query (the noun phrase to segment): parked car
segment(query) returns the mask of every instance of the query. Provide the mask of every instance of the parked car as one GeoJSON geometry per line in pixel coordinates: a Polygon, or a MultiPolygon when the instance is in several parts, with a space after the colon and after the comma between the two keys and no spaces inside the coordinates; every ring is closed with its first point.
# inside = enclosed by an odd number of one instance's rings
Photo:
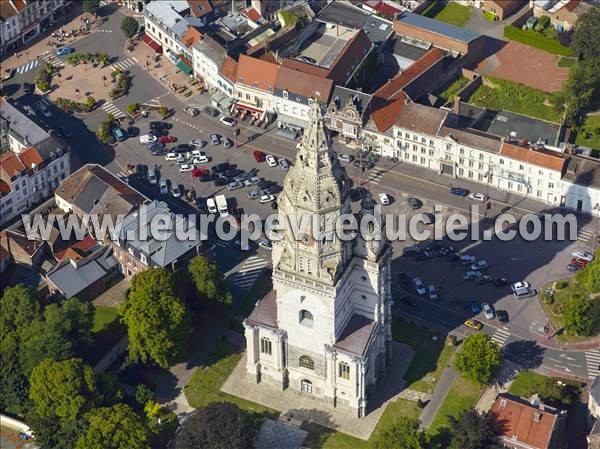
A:
{"type": "Polygon", "coordinates": [[[589,262],[583,259],[582,259],[574,257],[570,260],[570,264],[574,264],[579,266],[582,268],[586,266],[589,262]]]}
{"type": "Polygon", "coordinates": [[[405,294],[401,295],[400,294],[399,302],[403,304],[405,304],[411,307],[415,307],[418,305],[418,301],[412,296],[405,294]]]}
{"type": "Polygon", "coordinates": [[[476,260],[477,259],[473,256],[467,255],[462,255],[460,258],[460,264],[462,265],[466,265],[474,263],[476,260]]]}
{"type": "Polygon", "coordinates": [[[221,142],[221,136],[218,134],[214,133],[210,133],[209,135],[209,139],[212,145],[219,145],[221,142]]]}
{"type": "Polygon", "coordinates": [[[158,138],[158,142],[164,144],[177,142],[177,137],[170,135],[163,135],[159,137],[158,138]]]}
{"type": "Polygon", "coordinates": [[[274,156],[270,155],[267,155],[265,159],[269,167],[275,167],[278,165],[277,160],[274,156]]]}
{"type": "Polygon", "coordinates": [[[584,250],[577,250],[572,252],[572,256],[576,257],[577,258],[585,260],[589,262],[593,261],[594,260],[594,256],[591,252],[584,250]]]}
{"type": "Polygon", "coordinates": [[[468,196],[468,198],[474,200],[474,201],[485,202],[487,198],[486,195],[485,195],[481,193],[470,193],[468,196]]]}
{"type": "Polygon", "coordinates": [[[289,162],[286,159],[282,158],[278,160],[278,164],[281,169],[285,171],[288,171],[290,166],[289,162]]]}
{"type": "Polygon", "coordinates": [[[482,329],[483,325],[480,321],[473,319],[467,319],[464,323],[464,325],[475,330],[479,330],[482,329]]]}
{"type": "Polygon", "coordinates": [[[430,225],[434,223],[435,221],[435,214],[425,212],[421,214],[421,218],[422,222],[426,225],[430,225]]]}
{"type": "Polygon", "coordinates": [[[130,126],[126,128],[126,131],[128,136],[130,137],[134,137],[139,135],[140,131],[138,127],[130,126]]]}
{"type": "Polygon", "coordinates": [[[157,141],[157,137],[156,136],[147,134],[148,135],[141,135],[139,138],[140,143],[146,145],[151,142],[155,142],[157,141]]]}
{"type": "Polygon", "coordinates": [[[243,184],[239,182],[237,182],[233,181],[235,182],[230,182],[227,186],[228,190],[233,191],[231,190],[236,190],[242,188],[243,188],[243,184]]]}
{"type": "Polygon", "coordinates": [[[463,197],[467,196],[469,193],[470,192],[466,189],[455,187],[454,187],[450,189],[450,192],[455,195],[463,197]]]}
{"type": "Polygon", "coordinates": [[[180,186],[177,184],[173,184],[171,190],[171,192],[174,198],[179,198],[182,196],[182,192],[180,186]]]}
{"type": "Polygon", "coordinates": [[[342,161],[340,162],[350,163],[352,162],[354,158],[351,155],[347,154],[342,154],[338,155],[338,160],[342,161]]]}
{"type": "Polygon", "coordinates": [[[38,107],[38,108],[42,113],[44,117],[48,118],[52,116],[52,114],[50,110],[45,104],[41,103],[38,107]]]}
{"type": "Polygon", "coordinates": [[[194,167],[190,164],[184,163],[179,165],[179,171],[180,173],[192,171],[194,167]]]}
{"type": "Polygon", "coordinates": [[[236,121],[234,118],[228,116],[224,116],[219,119],[220,122],[227,126],[231,127],[235,126],[237,122],[236,121]]]}
{"type": "Polygon", "coordinates": [[[428,293],[429,297],[431,300],[435,300],[438,299],[438,295],[435,286],[431,285],[429,285],[428,288],[428,293]]]}
{"type": "Polygon", "coordinates": [[[63,56],[68,55],[74,51],[75,50],[71,47],[67,46],[65,46],[58,48],[56,51],[56,55],[59,56],[63,56]]]}
{"type": "Polygon", "coordinates": [[[215,177],[213,180],[213,184],[217,187],[219,187],[224,186],[229,184],[229,180],[226,178],[222,177],[218,176],[220,177],[215,177]]]}
{"type": "Polygon", "coordinates": [[[270,194],[265,194],[267,195],[262,195],[259,200],[261,204],[262,203],[268,203],[274,201],[275,199],[274,195],[270,194]]]}
{"type": "Polygon", "coordinates": [[[418,294],[421,295],[425,295],[426,293],[426,289],[421,279],[417,277],[413,279],[413,283],[418,294]]]}
{"type": "Polygon", "coordinates": [[[388,194],[382,192],[378,195],[380,203],[385,206],[389,205],[391,202],[391,200],[388,194]]]}
{"type": "Polygon", "coordinates": [[[265,153],[261,151],[257,150],[253,151],[253,156],[256,161],[256,162],[260,163],[265,161],[265,153]]]}
{"type": "Polygon", "coordinates": [[[116,140],[120,142],[123,141],[127,140],[127,136],[125,132],[122,128],[118,127],[116,127],[112,129],[112,133],[116,140]]]}
{"type": "Polygon", "coordinates": [[[244,185],[248,187],[249,186],[259,185],[261,179],[260,178],[256,176],[253,176],[249,178],[244,180],[244,185]]]}
{"type": "Polygon", "coordinates": [[[463,279],[466,280],[471,280],[476,279],[482,276],[482,275],[480,272],[471,270],[466,272],[463,275],[463,279]]]}
{"type": "Polygon", "coordinates": [[[496,310],[496,316],[498,317],[498,321],[502,324],[505,324],[509,322],[509,315],[507,311],[505,310],[496,310]]]}
{"type": "Polygon", "coordinates": [[[189,106],[184,108],[184,112],[185,112],[191,116],[194,117],[199,113],[198,109],[189,106]]]}
{"type": "Polygon", "coordinates": [[[172,152],[179,153],[185,153],[193,151],[195,148],[192,146],[188,144],[178,144],[172,148],[172,152]]]}
{"type": "Polygon", "coordinates": [[[493,279],[492,276],[488,275],[484,275],[479,278],[476,279],[475,282],[477,285],[481,285],[486,284],[492,282],[493,279]]]}
{"type": "Polygon", "coordinates": [[[159,184],[160,193],[164,195],[167,194],[168,194],[169,190],[168,180],[164,178],[161,178],[159,184]]]}
{"type": "Polygon", "coordinates": [[[209,182],[214,180],[214,175],[210,173],[208,173],[199,177],[199,181],[204,183],[205,182],[209,182]]]}
{"type": "Polygon", "coordinates": [[[481,312],[481,307],[479,303],[477,301],[471,300],[469,303],[469,307],[470,309],[473,314],[477,314],[481,312]]]}
{"type": "Polygon", "coordinates": [[[224,148],[231,148],[233,146],[233,142],[228,138],[226,138],[226,137],[222,139],[222,141],[224,148]]]}
{"type": "Polygon", "coordinates": [[[490,306],[489,304],[485,303],[482,304],[482,309],[485,317],[486,319],[491,320],[495,318],[495,314],[493,310],[490,306]]]}
{"type": "Polygon", "coordinates": [[[174,126],[170,123],[161,121],[151,121],[149,124],[150,129],[170,129],[174,126]]]}
{"type": "Polygon", "coordinates": [[[215,117],[219,115],[220,113],[216,108],[208,106],[205,106],[202,111],[206,114],[212,117],[215,117]]]}
{"type": "Polygon", "coordinates": [[[227,162],[223,162],[225,163],[220,163],[215,165],[211,167],[211,171],[214,173],[219,173],[223,172],[231,167],[231,166],[232,165],[227,162]]]}
{"type": "Polygon", "coordinates": [[[480,260],[474,263],[470,266],[471,270],[475,271],[479,271],[488,267],[488,264],[486,260],[480,260]]]}
{"type": "Polygon", "coordinates": [[[206,141],[205,141],[201,139],[193,139],[190,141],[190,145],[200,149],[204,147],[207,144],[206,141]]]}
{"type": "Polygon", "coordinates": [[[581,269],[582,268],[578,265],[572,264],[568,264],[566,268],[567,268],[568,271],[575,272],[581,269]]]}
{"type": "Polygon", "coordinates": [[[517,290],[526,288],[530,288],[530,283],[525,281],[520,281],[516,282],[511,285],[511,289],[514,293],[517,290]]]}
{"type": "Polygon", "coordinates": [[[411,208],[411,209],[416,210],[422,207],[422,202],[418,199],[413,197],[409,197],[408,199],[408,203],[411,208]]]}
{"type": "Polygon", "coordinates": [[[260,196],[260,195],[259,191],[255,190],[251,190],[253,191],[249,191],[247,194],[248,199],[255,200],[259,198],[260,196]]]}
{"type": "Polygon", "coordinates": [[[148,175],[148,180],[150,184],[156,184],[158,180],[158,175],[156,170],[152,169],[150,169],[148,175]]]}
{"type": "Polygon", "coordinates": [[[196,178],[200,178],[207,175],[211,175],[210,174],[209,170],[201,168],[194,168],[192,171],[192,177],[196,178]]]}
{"type": "Polygon", "coordinates": [[[497,286],[504,286],[509,284],[510,282],[507,278],[501,277],[499,277],[494,280],[494,285],[497,286]]]}

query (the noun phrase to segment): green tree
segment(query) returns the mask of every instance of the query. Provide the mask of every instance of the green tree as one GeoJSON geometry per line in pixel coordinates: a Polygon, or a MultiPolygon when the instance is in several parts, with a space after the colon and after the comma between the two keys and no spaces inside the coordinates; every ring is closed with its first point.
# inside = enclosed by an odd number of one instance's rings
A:
{"type": "Polygon", "coordinates": [[[0,343],[0,408],[15,414],[23,414],[26,410],[26,406],[28,398],[29,384],[21,366],[18,351],[18,343],[16,335],[12,334],[8,334],[0,343]]]}
{"type": "Polygon", "coordinates": [[[498,436],[501,427],[492,412],[480,413],[473,409],[468,409],[463,412],[457,420],[454,416],[449,416],[452,437],[451,442],[450,449],[479,449],[483,448],[490,449],[500,449],[503,447],[499,440],[498,436]]]}
{"type": "Polygon", "coordinates": [[[222,403],[210,403],[206,407],[199,409],[190,417],[186,420],[178,436],[177,445],[178,449],[251,449],[253,437],[246,413],[233,403],[224,402],[222,403]]]}
{"type": "Polygon", "coordinates": [[[56,361],[49,359],[45,359],[39,365],[35,367],[31,375],[29,396],[32,401],[36,411],[41,417],[58,419],[61,423],[68,422],[74,422],[93,406],[97,390],[94,371],[91,367],[85,364],[79,359],[70,359],[62,361],[56,361]]]}
{"type": "Polygon", "coordinates": [[[127,110],[129,114],[133,114],[137,112],[138,111],[140,107],[139,103],[132,103],[127,106],[127,110]]]}
{"type": "Polygon", "coordinates": [[[93,340],[92,333],[94,314],[93,306],[87,302],[81,301],[76,298],[71,298],[66,300],[60,305],[54,304],[48,305],[44,311],[45,325],[49,328],[57,332],[73,344],[74,350],[81,353],[91,345],[93,340]]]}
{"type": "Polygon", "coordinates": [[[149,433],[147,427],[141,417],[134,412],[130,407],[124,404],[117,404],[111,407],[105,407],[91,410],[85,418],[89,425],[87,429],[78,439],[75,449],[149,449],[149,433]]]}
{"type": "Polygon", "coordinates": [[[210,260],[206,257],[202,256],[198,256],[191,261],[188,267],[191,276],[199,294],[210,300],[216,300],[225,304],[230,304],[232,301],[232,296],[215,261],[210,260]]]}
{"type": "Polygon", "coordinates": [[[590,293],[600,293],[600,251],[597,251],[595,260],[587,265],[574,276],[578,284],[586,291],[590,293]]]}
{"type": "Polygon", "coordinates": [[[65,360],[75,355],[72,343],[57,329],[52,329],[46,325],[45,321],[39,320],[34,322],[24,330],[19,353],[20,363],[25,375],[29,376],[35,367],[43,360],[47,358],[54,360],[65,360]]]}
{"type": "Polygon", "coordinates": [[[591,336],[597,334],[600,319],[598,311],[599,307],[593,307],[592,302],[582,296],[576,296],[566,303],[562,316],[565,329],[572,334],[586,336],[591,336]]]}
{"type": "Polygon", "coordinates": [[[595,6],[579,17],[571,39],[571,47],[575,53],[580,55],[585,59],[600,58],[600,33],[597,31],[600,30],[600,7],[595,6]]]}
{"type": "Polygon", "coordinates": [[[86,424],[82,418],[71,422],[60,422],[54,418],[43,417],[37,412],[35,408],[30,408],[27,413],[25,420],[34,433],[34,440],[39,447],[57,449],[72,449],[74,448],[79,435],[85,432],[86,424]]]}
{"type": "Polygon", "coordinates": [[[90,110],[95,106],[96,102],[95,98],[90,96],[88,96],[86,100],[86,104],[90,110]]]}
{"type": "Polygon", "coordinates": [[[90,14],[96,14],[100,4],[100,0],[83,0],[83,11],[90,14]]]}
{"type": "Polygon", "coordinates": [[[136,386],[135,397],[135,401],[143,407],[148,402],[154,400],[154,394],[150,388],[144,384],[140,384],[136,386]]]}
{"type": "Polygon", "coordinates": [[[154,401],[150,400],[145,404],[144,408],[144,412],[145,412],[148,419],[149,421],[153,418],[159,413],[161,409],[161,405],[158,403],[154,401]]]}
{"type": "Polygon", "coordinates": [[[8,333],[14,333],[18,334],[33,321],[38,320],[41,316],[41,310],[37,293],[31,288],[19,284],[15,286],[6,288],[0,301],[0,330],[2,338],[8,333]]]}
{"type": "Polygon", "coordinates": [[[397,420],[381,430],[376,436],[371,444],[373,449],[425,449],[429,447],[425,434],[419,428],[419,421],[406,417],[399,417],[397,420]]]}
{"type": "Polygon", "coordinates": [[[594,108],[600,105],[600,57],[581,61],[569,71],[569,76],[562,92],[555,95],[554,103],[557,108],[565,111],[565,117],[568,125],[572,126],[576,124],[579,113],[585,109],[594,108]]]}
{"type": "Polygon", "coordinates": [[[145,362],[152,361],[162,367],[168,367],[170,362],[185,348],[187,336],[189,332],[190,322],[185,305],[175,294],[172,276],[163,268],[152,268],[134,276],[128,298],[121,307],[122,320],[127,327],[129,339],[129,354],[132,360],[145,362]]]}
{"type": "Polygon", "coordinates": [[[467,379],[481,385],[488,384],[493,380],[494,375],[502,362],[501,349],[496,343],[492,342],[490,336],[482,333],[476,333],[468,336],[464,341],[462,350],[457,353],[455,357],[454,364],[457,370],[467,379]]]}
{"type": "Polygon", "coordinates": [[[130,39],[135,36],[139,29],[139,24],[133,17],[125,16],[122,21],[120,27],[126,38],[130,39]]]}

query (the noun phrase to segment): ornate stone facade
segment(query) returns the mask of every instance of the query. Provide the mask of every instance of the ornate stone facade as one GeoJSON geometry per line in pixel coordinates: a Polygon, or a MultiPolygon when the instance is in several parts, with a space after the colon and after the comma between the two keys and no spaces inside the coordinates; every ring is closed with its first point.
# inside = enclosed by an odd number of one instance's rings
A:
{"type": "MultiPolygon", "coordinates": [[[[340,239],[336,227],[339,216],[352,213],[349,198],[351,183],[331,147],[330,136],[324,126],[321,108],[315,102],[310,111],[310,122],[303,136],[294,165],[284,181],[284,188],[278,200],[278,208],[281,218],[297,222],[299,232],[295,233],[288,227],[282,240],[273,244],[273,291],[259,302],[245,323],[248,353],[247,371],[257,383],[265,382],[316,396],[360,418],[368,412],[368,395],[389,364],[391,336],[391,274],[390,270],[391,246],[383,239],[366,240],[360,235],[351,240],[340,239]]],[[[384,223],[374,212],[374,202],[369,198],[363,201],[361,213],[356,216],[358,220],[371,218],[364,227],[369,233],[381,233],[384,223]]]]}

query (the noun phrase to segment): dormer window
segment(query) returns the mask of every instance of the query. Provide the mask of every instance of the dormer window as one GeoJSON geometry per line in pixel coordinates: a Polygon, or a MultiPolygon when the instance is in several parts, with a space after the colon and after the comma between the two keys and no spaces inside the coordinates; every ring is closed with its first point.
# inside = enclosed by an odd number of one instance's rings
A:
{"type": "Polygon", "coordinates": [[[282,93],[282,97],[287,100],[289,96],[287,89],[286,91],[285,89],[282,93]]]}
{"type": "Polygon", "coordinates": [[[130,248],[129,247],[128,252],[130,255],[134,255],[134,252],[132,248],[130,248]]]}
{"type": "Polygon", "coordinates": [[[144,254],[140,254],[140,260],[143,264],[147,265],[147,259],[145,255],[144,254]]]}

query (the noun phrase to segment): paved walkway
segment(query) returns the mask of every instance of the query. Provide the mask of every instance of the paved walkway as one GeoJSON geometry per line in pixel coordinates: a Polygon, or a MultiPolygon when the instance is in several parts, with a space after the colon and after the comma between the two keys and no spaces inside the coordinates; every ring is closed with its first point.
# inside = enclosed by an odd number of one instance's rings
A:
{"type": "Polygon", "coordinates": [[[292,425],[281,421],[267,420],[261,427],[255,446],[256,449],[300,449],[306,438],[308,432],[292,425]]]}
{"type": "Polygon", "coordinates": [[[130,286],[130,279],[124,278],[104,292],[99,296],[92,301],[94,306],[103,306],[117,308],[124,302],[126,293],[130,286]]]}
{"type": "Polygon", "coordinates": [[[393,362],[385,378],[379,383],[377,391],[369,399],[369,403],[373,408],[365,418],[357,419],[317,399],[310,395],[298,392],[289,388],[283,391],[278,390],[266,384],[257,385],[247,376],[245,364],[246,360],[245,354],[222,387],[222,391],[281,411],[297,420],[314,422],[318,424],[365,440],[369,438],[386,407],[388,401],[398,398],[404,386],[403,375],[414,355],[414,351],[409,346],[394,342],[393,347],[393,362]],[[294,408],[290,409],[291,404],[294,408]]]}
{"type": "Polygon", "coordinates": [[[420,416],[420,422],[422,427],[426,429],[430,427],[452,384],[458,375],[455,369],[451,366],[448,366],[442,373],[435,389],[431,397],[430,401],[423,410],[420,416]]]}

